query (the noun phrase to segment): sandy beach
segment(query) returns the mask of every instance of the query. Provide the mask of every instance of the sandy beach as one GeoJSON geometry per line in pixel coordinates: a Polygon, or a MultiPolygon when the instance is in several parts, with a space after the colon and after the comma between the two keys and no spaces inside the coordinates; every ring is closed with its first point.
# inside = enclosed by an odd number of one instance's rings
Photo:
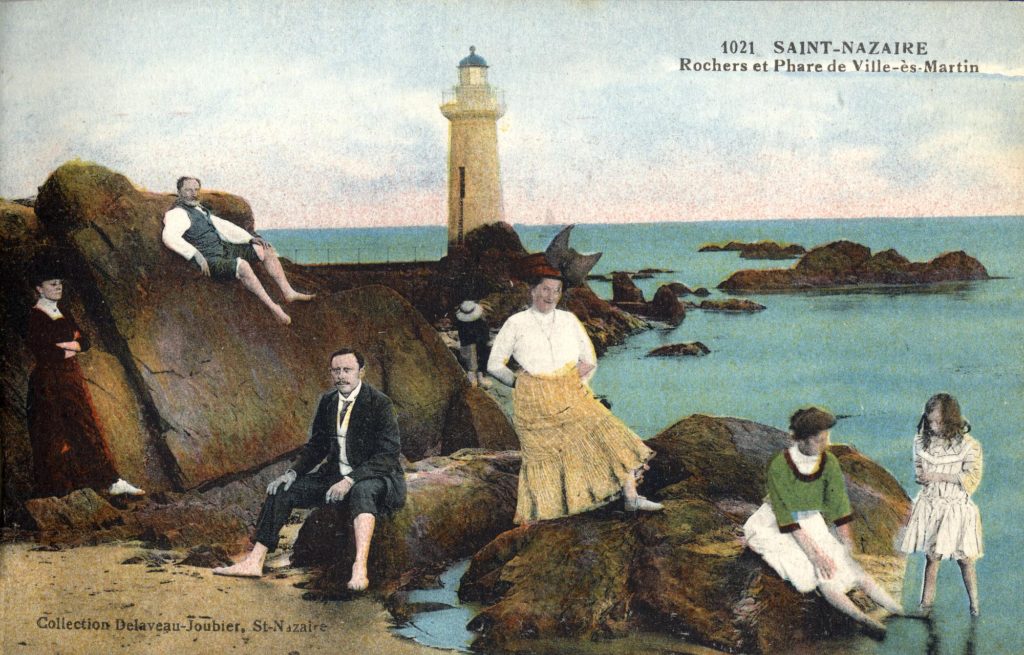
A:
{"type": "Polygon", "coordinates": [[[303,590],[293,585],[305,579],[304,571],[289,568],[257,580],[216,577],[208,569],[174,564],[186,554],[149,550],[139,543],[111,544],[54,551],[36,550],[37,544],[20,542],[0,545],[2,628],[0,652],[7,654],[52,654],[161,653],[287,653],[304,654],[354,652],[417,655],[444,652],[401,639],[389,633],[390,616],[381,604],[367,597],[345,602],[317,602],[302,599],[303,590]],[[137,556],[149,560],[134,564],[122,563],[137,556]],[[157,564],[161,557],[174,557],[164,565],[157,564]]]}

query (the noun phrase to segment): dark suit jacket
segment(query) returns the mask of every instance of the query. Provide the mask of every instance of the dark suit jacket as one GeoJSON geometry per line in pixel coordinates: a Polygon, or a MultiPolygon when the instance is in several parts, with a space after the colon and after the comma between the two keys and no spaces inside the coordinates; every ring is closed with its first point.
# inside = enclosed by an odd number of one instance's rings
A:
{"type": "MultiPolygon", "coordinates": [[[[398,425],[390,398],[364,381],[351,412],[346,440],[346,458],[354,470],[348,475],[354,482],[375,478],[383,480],[388,485],[384,509],[391,513],[404,505],[406,493],[404,475],[399,461],[400,441],[398,425]]],[[[326,393],[321,397],[314,419],[310,438],[292,469],[299,475],[306,474],[326,457],[328,466],[337,466],[339,449],[336,424],[340,393],[336,389],[326,393]]]]}

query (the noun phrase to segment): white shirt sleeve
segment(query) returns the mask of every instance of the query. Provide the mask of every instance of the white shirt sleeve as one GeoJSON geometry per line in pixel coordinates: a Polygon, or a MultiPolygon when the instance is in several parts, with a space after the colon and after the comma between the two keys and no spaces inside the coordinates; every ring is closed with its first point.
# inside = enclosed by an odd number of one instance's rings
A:
{"type": "Polygon", "coordinates": [[[516,338],[514,321],[507,319],[496,336],[486,365],[488,373],[508,386],[513,386],[515,379],[514,373],[507,365],[512,353],[516,338]]]}
{"type": "Polygon", "coordinates": [[[164,227],[162,233],[162,241],[166,247],[187,259],[192,259],[198,250],[184,240],[183,235],[191,226],[191,222],[186,212],[178,206],[165,213],[164,218],[164,227]]]}
{"type": "Polygon", "coordinates": [[[211,221],[221,238],[231,243],[240,244],[248,243],[254,237],[249,232],[237,225],[231,222],[216,216],[211,213],[210,216],[211,221]]]}

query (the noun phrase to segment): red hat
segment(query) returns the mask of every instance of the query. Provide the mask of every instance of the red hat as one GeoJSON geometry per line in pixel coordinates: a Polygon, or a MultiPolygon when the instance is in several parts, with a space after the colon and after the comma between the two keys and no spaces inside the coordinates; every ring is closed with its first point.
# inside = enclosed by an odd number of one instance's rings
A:
{"type": "Polygon", "coordinates": [[[534,253],[521,258],[517,263],[514,276],[523,281],[540,278],[549,278],[562,280],[563,276],[562,273],[550,263],[544,253],[534,253]]]}

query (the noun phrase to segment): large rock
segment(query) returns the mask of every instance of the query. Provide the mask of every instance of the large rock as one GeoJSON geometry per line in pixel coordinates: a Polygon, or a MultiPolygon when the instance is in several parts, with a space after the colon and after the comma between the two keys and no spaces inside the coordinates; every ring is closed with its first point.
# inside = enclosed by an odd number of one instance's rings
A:
{"type": "MultiPolygon", "coordinates": [[[[367,356],[367,380],[387,393],[395,403],[403,438],[403,452],[410,460],[441,452],[449,418],[466,413],[459,405],[465,383],[457,362],[425,319],[393,290],[378,286],[322,294],[313,302],[288,306],[294,324],[280,327],[259,301],[238,284],[219,284],[205,278],[161,244],[162,215],[171,204],[170,195],[143,193],[122,176],[92,164],[71,161],[54,172],[40,190],[35,209],[47,231],[73,251],[83,279],[86,310],[126,373],[127,407],[138,407],[146,425],[128,437],[152,443],[168,489],[187,489],[271,462],[304,444],[317,399],[329,384],[327,355],[343,344],[361,349],[367,356]]],[[[210,194],[216,207],[244,225],[248,209],[243,200],[210,194]]],[[[267,281],[268,290],[276,297],[278,291],[267,281]]]]}
{"type": "Polygon", "coordinates": [[[613,303],[634,302],[646,302],[642,290],[635,285],[632,278],[628,273],[622,272],[615,272],[612,279],[613,303]]]}
{"type": "Polygon", "coordinates": [[[288,464],[280,462],[239,480],[204,491],[194,490],[184,494],[169,492],[151,493],[141,498],[116,497],[108,499],[91,489],[79,489],[61,498],[53,497],[30,499],[25,504],[26,511],[31,517],[37,540],[43,543],[73,546],[95,544],[112,541],[139,540],[158,548],[187,548],[201,545],[227,549],[232,552],[242,549],[248,542],[248,526],[254,523],[268,482],[283,472],[288,464]]]}
{"type": "Polygon", "coordinates": [[[891,248],[873,255],[868,247],[848,241],[837,241],[813,249],[805,254],[795,266],[789,269],[747,270],[737,271],[717,287],[730,292],[761,290],[783,291],[816,288],[862,285],[910,285],[940,282],[990,279],[988,273],[980,262],[961,251],[944,254],[926,263],[911,262],[891,248]]]}
{"type": "MultiPolygon", "coordinates": [[[[745,550],[741,527],[764,495],[764,471],[770,457],[789,443],[785,432],[751,422],[735,419],[694,416],[677,423],[647,443],[657,452],[644,483],[644,491],[663,500],[664,512],[629,516],[613,504],[599,511],[518,528],[501,535],[475,555],[460,588],[460,597],[487,605],[470,626],[481,632],[476,648],[529,651],[532,640],[559,637],[579,639],[622,636],[638,628],[658,630],[730,652],[771,652],[832,634],[851,634],[857,627],[814,594],[801,595],[774,574],[757,556],[745,550]]],[[[901,584],[902,559],[892,548],[896,532],[909,513],[909,499],[892,477],[850,447],[834,446],[845,475],[857,519],[852,525],[862,565],[895,592],[901,584]]],[[[854,602],[865,602],[857,593],[854,602]]]]}
{"type": "Polygon", "coordinates": [[[519,449],[519,441],[511,422],[499,404],[486,392],[480,388],[466,387],[446,430],[442,447],[443,454],[449,454],[465,448],[481,448],[498,451],[519,449]]]}
{"type": "MultiPolygon", "coordinates": [[[[499,534],[511,528],[515,508],[519,461],[519,453],[464,450],[447,457],[432,457],[406,467],[407,503],[393,518],[377,521],[369,563],[370,576],[374,589],[385,592],[438,573],[455,560],[467,558],[499,534]]],[[[309,516],[301,528],[293,550],[292,561],[301,566],[316,565],[320,567],[310,587],[327,596],[343,595],[350,576],[354,553],[350,518],[347,513],[347,503],[318,509],[309,516]]]]}
{"type": "Polygon", "coordinates": [[[650,318],[661,321],[664,321],[672,325],[676,325],[684,320],[686,313],[685,307],[678,299],[676,294],[669,285],[662,285],[657,290],[650,304],[649,313],[650,318]]]}

